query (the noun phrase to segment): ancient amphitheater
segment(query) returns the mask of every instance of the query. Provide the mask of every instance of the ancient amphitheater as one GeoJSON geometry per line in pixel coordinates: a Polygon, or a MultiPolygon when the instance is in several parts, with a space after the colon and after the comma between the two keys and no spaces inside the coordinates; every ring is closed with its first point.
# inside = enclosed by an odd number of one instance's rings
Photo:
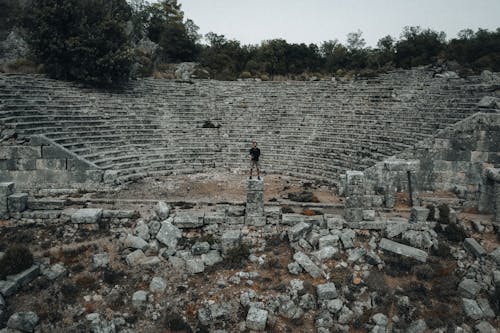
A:
{"type": "Polygon", "coordinates": [[[8,326],[0,332],[161,332],[240,332],[255,331],[284,332],[497,332],[499,324],[500,267],[500,74],[487,72],[463,79],[448,72],[436,75],[431,69],[397,70],[368,79],[296,82],[137,80],[118,90],[97,90],[36,75],[0,75],[0,219],[0,251],[8,250],[10,244],[25,243],[35,255],[34,265],[0,282],[0,327],[8,326]],[[244,194],[234,200],[213,200],[208,204],[180,193],[173,199],[147,187],[154,181],[157,187],[167,187],[182,175],[216,175],[233,179],[227,190],[240,186],[244,194]],[[251,140],[257,140],[262,151],[263,180],[247,180],[248,152],[251,140]],[[280,189],[270,195],[272,178],[280,189]],[[293,200],[294,191],[310,199],[293,200]]]}

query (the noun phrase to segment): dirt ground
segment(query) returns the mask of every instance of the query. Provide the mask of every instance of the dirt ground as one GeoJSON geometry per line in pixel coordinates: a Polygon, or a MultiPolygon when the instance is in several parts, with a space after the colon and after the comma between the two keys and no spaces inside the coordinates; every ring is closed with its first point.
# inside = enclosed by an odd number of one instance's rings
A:
{"type": "MultiPolygon", "coordinates": [[[[216,203],[227,202],[231,203],[242,202],[246,201],[246,186],[247,176],[241,174],[215,172],[163,177],[147,177],[125,186],[121,189],[113,193],[104,193],[95,194],[93,198],[130,199],[134,198],[173,201],[216,203]]],[[[320,203],[338,203],[342,200],[336,195],[337,191],[335,187],[317,184],[313,182],[300,180],[296,178],[274,174],[265,175],[265,183],[264,198],[265,202],[286,200],[288,193],[307,191],[311,191],[320,203]]]]}

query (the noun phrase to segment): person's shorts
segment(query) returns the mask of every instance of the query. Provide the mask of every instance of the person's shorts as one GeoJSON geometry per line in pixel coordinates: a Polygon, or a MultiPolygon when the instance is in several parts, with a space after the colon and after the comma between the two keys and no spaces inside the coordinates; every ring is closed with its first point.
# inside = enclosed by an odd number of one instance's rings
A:
{"type": "Polygon", "coordinates": [[[250,167],[252,170],[255,166],[258,169],[260,169],[260,163],[261,162],[257,161],[250,159],[250,167]]]}

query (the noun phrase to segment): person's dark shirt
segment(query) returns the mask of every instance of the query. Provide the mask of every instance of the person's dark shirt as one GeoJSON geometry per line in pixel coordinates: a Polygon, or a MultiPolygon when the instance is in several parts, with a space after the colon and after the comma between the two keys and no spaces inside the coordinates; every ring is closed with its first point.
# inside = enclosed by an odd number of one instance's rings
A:
{"type": "Polygon", "coordinates": [[[250,154],[252,157],[250,158],[254,161],[259,161],[260,153],[260,149],[256,147],[257,148],[251,148],[250,150],[250,154]]]}

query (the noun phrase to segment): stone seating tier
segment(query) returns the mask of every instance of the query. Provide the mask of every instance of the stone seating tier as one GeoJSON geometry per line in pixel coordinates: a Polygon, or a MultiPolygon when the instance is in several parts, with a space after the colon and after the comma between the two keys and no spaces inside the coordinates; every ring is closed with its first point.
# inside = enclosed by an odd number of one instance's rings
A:
{"type": "Polygon", "coordinates": [[[342,173],[349,169],[362,170],[387,157],[395,154],[478,111],[477,102],[491,91],[493,83],[482,83],[478,77],[455,80],[434,78],[430,71],[416,69],[390,72],[379,77],[349,82],[228,82],[201,80],[192,83],[165,80],[145,79],[132,82],[124,90],[100,91],[65,82],[52,80],[40,75],[0,75],[0,125],[14,129],[21,135],[43,134],[65,148],[105,169],[115,169],[124,180],[145,175],[198,172],[213,168],[228,170],[247,169],[249,141],[256,139],[263,151],[263,168],[270,172],[278,172],[333,182],[342,173]],[[217,128],[203,128],[209,121],[217,128]]]}

